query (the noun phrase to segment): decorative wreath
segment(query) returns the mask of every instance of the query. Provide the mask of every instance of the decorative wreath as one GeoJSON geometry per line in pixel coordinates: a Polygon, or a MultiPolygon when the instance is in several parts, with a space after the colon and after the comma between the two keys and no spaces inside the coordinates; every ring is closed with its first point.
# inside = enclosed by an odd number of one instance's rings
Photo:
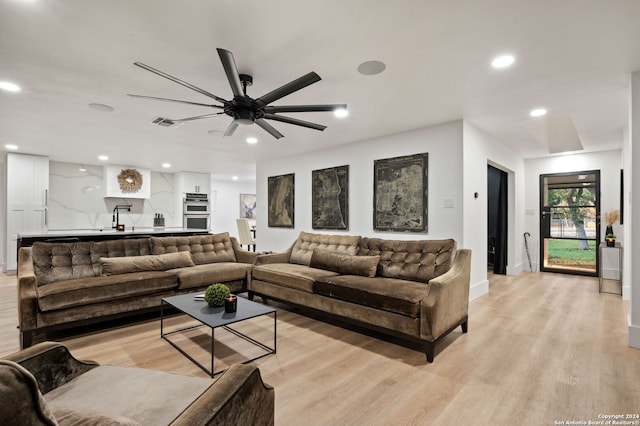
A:
{"type": "Polygon", "coordinates": [[[133,169],[123,169],[118,175],[117,177],[120,188],[122,192],[129,193],[137,192],[141,189],[143,181],[143,177],[137,170],[133,169]]]}

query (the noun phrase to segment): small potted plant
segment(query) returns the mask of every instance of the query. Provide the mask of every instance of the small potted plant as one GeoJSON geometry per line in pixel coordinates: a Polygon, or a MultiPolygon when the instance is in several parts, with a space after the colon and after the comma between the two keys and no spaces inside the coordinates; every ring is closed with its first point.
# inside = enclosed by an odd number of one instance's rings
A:
{"type": "Polygon", "coordinates": [[[615,247],[615,245],[616,235],[611,233],[605,236],[605,239],[607,247],[615,247]]]}
{"type": "Polygon", "coordinates": [[[225,285],[220,283],[216,283],[211,285],[206,289],[205,294],[205,300],[210,306],[215,307],[220,307],[224,305],[226,299],[230,294],[230,289],[225,285]]]}

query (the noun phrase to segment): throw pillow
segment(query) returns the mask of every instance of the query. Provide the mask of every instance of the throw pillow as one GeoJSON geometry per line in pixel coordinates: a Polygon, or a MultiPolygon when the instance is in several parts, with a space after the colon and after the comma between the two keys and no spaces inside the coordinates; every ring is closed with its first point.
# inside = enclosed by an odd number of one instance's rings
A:
{"type": "Polygon", "coordinates": [[[375,277],[377,268],[380,258],[378,255],[372,256],[363,256],[338,254],[337,253],[317,248],[313,252],[311,258],[310,266],[314,268],[324,269],[346,275],[359,275],[367,277],[375,277]]]}
{"type": "Polygon", "coordinates": [[[102,267],[102,275],[115,275],[135,272],[152,271],[163,271],[171,269],[186,267],[195,266],[189,251],[181,251],[179,252],[169,253],[157,255],[129,256],[107,258],[103,257],[99,259],[102,267]]]}

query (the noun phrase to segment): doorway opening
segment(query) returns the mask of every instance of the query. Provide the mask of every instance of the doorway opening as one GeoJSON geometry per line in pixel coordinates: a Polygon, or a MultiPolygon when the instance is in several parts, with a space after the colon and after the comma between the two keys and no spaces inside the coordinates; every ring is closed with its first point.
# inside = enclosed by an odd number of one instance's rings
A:
{"type": "Polygon", "coordinates": [[[582,275],[597,276],[599,264],[598,242],[600,238],[600,170],[567,173],[540,175],[540,233],[542,240],[540,247],[542,260],[541,271],[566,273],[582,275]]]}
{"type": "Polygon", "coordinates": [[[507,249],[508,227],[508,173],[488,164],[488,191],[487,195],[488,205],[488,253],[487,257],[489,270],[496,274],[506,274],[507,270],[507,249]]]}

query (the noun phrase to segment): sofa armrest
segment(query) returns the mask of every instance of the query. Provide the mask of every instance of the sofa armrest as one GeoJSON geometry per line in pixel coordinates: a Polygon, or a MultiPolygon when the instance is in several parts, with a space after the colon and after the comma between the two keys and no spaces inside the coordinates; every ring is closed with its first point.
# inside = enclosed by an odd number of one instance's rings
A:
{"type": "Polygon", "coordinates": [[[255,267],[262,264],[283,263],[289,263],[291,251],[289,251],[280,253],[260,254],[256,260],[255,267]]]}
{"type": "Polygon", "coordinates": [[[238,241],[235,237],[231,237],[232,246],[238,263],[243,263],[254,264],[259,254],[255,252],[253,252],[243,249],[240,245],[238,241]]]}
{"type": "Polygon", "coordinates": [[[471,259],[471,250],[465,249],[458,249],[452,267],[446,273],[429,281],[429,293],[421,307],[421,323],[420,332],[421,338],[430,341],[434,341],[444,333],[468,317],[471,259]]]}
{"type": "Polygon", "coordinates": [[[40,391],[45,394],[93,368],[98,367],[97,363],[90,361],[80,361],[73,357],[66,346],[60,343],[54,342],[43,342],[4,357],[6,359],[18,363],[30,372],[35,378],[38,384],[40,391]]]}
{"type": "Polygon", "coordinates": [[[35,275],[31,252],[31,247],[24,247],[19,249],[17,275],[18,285],[18,315],[19,325],[21,332],[30,331],[37,329],[37,313],[38,309],[37,300],[37,279],[35,275]]]}
{"type": "Polygon", "coordinates": [[[231,424],[261,426],[273,425],[275,404],[274,389],[263,382],[258,367],[244,364],[234,364],[210,387],[180,414],[170,425],[175,426],[192,426],[216,424],[223,425],[231,424]]]}

